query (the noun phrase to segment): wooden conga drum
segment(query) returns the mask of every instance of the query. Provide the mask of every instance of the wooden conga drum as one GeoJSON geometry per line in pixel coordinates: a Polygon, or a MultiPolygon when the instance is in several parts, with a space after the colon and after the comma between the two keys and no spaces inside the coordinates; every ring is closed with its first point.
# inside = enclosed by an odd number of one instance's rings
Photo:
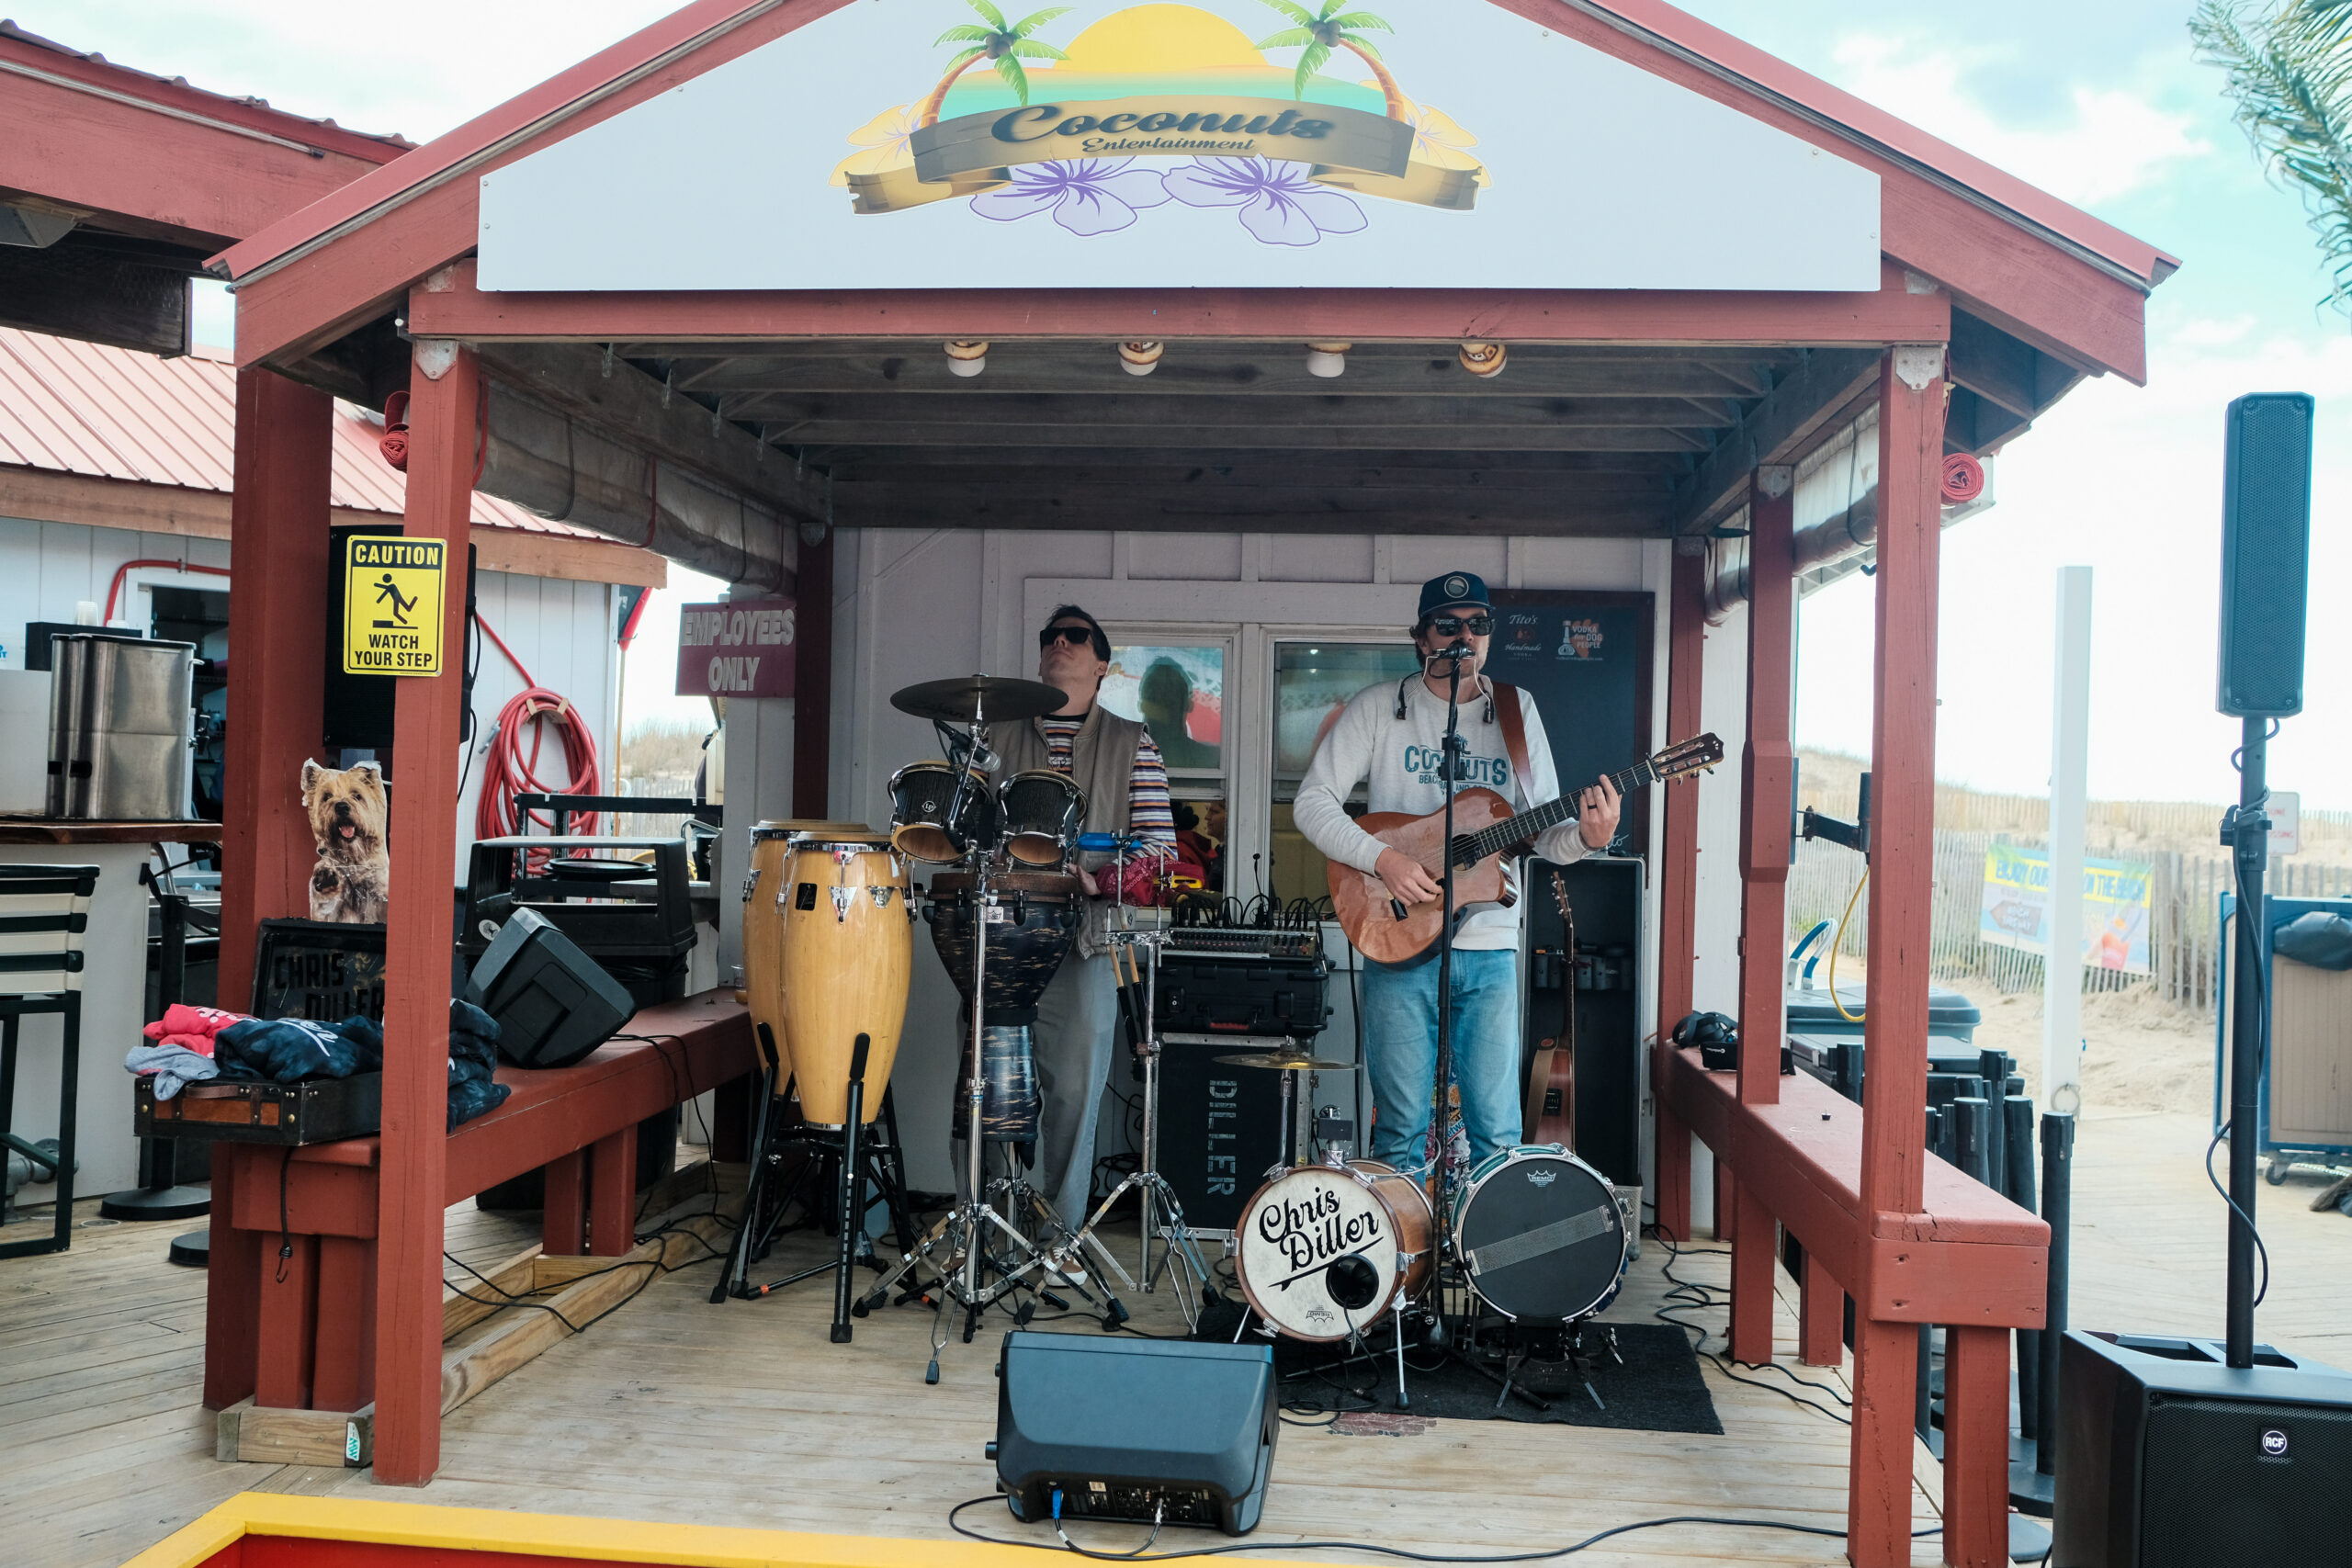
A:
{"type": "Polygon", "coordinates": [[[839,1127],[847,1120],[849,1077],[857,1034],[870,1037],[861,1122],[870,1123],[878,1114],[899,1042],[910,983],[912,917],[907,861],[884,836],[862,830],[854,835],[809,831],[794,832],[787,840],[780,897],[783,1012],[803,1117],[820,1127],[839,1127]]]}
{"type": "Polygon", "coordinates": [[[780,905],[790,835],[810,831],[831,838],[858,840],[873,838],[873,830],[865,824],[794,819],[761,821],[750,835],[750,867],[742,888],[743,914],[742,937],[746,1007],[754,1023],[767,1024],[780,1056],[775,1093],[783,1095],[793,1073],[783,1008],[783,919],[780,905]]]}

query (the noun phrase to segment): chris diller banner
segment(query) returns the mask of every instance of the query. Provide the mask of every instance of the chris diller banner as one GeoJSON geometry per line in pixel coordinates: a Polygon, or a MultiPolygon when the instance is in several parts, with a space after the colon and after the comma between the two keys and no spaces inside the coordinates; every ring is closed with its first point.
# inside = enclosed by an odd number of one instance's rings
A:
{"type": "Polygon", "coordinates": [[[987,0],[860,0],[481,180],[480,282],[489,289],[1235,286],[1644,288],[1870,290],[1879,286],[1878,182],[1867,170],[1481,0],[1229,0],[1216,5],[1057,6],[1019,14],[987,0]]]}

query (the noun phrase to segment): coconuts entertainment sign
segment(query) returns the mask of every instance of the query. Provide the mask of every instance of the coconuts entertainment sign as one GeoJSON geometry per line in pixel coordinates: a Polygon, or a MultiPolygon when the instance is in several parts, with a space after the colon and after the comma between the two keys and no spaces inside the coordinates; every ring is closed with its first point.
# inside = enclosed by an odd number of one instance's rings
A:
{"type": "Polygon", "coordinates": [[[479,285],[488,290],[1220,287],[1634,288],[1873,291],[1880,287],[1879,183],[1873,173],[1482,0],[1227,0],[1207,5],[1102,3],[1011,14],[981,0],[859,0],[511,166],[481,176],[479,285]]]}

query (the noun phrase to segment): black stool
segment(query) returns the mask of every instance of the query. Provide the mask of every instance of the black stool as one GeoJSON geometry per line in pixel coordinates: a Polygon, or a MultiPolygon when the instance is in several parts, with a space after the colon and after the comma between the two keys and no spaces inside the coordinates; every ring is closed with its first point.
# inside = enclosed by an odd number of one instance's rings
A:
{"type": "Polygon", "coordinates": [[[75,1148],[84,935],[99,868],[88,865],[0,864],[0,1144],[51,1175],[56,1184],[55,1230],[51,1237],[0,1245],[0,1259],[61,1251],[70,1245],[75,1148]],[[55,1153],[15,1135],[12,1126],[22,1018],[40,1014],[62,1015],[59,1131],[55,1153]]]}

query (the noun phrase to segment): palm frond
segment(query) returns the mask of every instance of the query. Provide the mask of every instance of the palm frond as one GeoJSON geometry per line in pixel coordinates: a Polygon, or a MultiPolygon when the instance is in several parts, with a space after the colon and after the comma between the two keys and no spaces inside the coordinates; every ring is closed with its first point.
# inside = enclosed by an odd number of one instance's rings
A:
{"type": "Polygon", "coordinates": [[[1055,46],[1035,40],[1023,40],[1010,46],[1009,52],[1013,55],[1030,59],[1049,59],[1063,62],[1069,58],[1064,51],[1055,46]]]}
{"type": "Polygon", "coordinates": [[[1013,88],[1021,104],[1025,107],[1030,102],[1030,94],[1028,77],[1025,70],[1014,56],[1007,54],[998,58],[993,65],[998,75],[1013,88]]]}
{"type": "Polygon", "coordinates": [[[1329,18],[1329,25],[1351,31],[1374,30],[1394,33],[1396,29],[1387,21],[1373,14],[1363,12],[1354,12],[1329,18]]]}
{"type": "Polygon", "coordinates": [[[1262,51],[1267,50],[1297,47],[1314,42],[1315,36],[1310,28],[1298,28],[1283,30],[1257,42],[1253,47],[1262,51]]]}
{"type": "Polygon", "coordinates": [[[1002,13],[989,0],[967,0],[967,4],[997,30],[1004,30],[1007,26],[1002,13]]]}
{"type": "Polygon", "coordinates": [[[949,73],[958,73],[973,62],[986,55],[987,51],[985,48],[977,48],[965,51],[951,60],[946,69],[949,73]]]}
{"type": "Polygon", "coordinates": [[[1303,100],[1305,87],[1311,83],[1321,67],[1329,59],[1331,48],[1319,42],[1313,42],[1302,54],[1295,75],[1295,96],[1303,100]]]}
{"type": "Polygon", "coordinates": [[[1012,25],[1010,30],[1018,38],[1026,38],[1040,27],[1069,12],[1074,7],[1057,6],[1040,10],[1012,25]]]}
{"type": "Polygon", "coordinates": [[[2225,73],[2224,95],[2232,102],[2233,116],[2274,180],[2298,188],[2333,277],[2330,299],[2337,308],[2352,315],[2352,0],[2297,0],[2264,19],[2248,24],[2239,0],[2202,0],[2188,26],[2201,59],[2225,73]]]}
{"type": "Polygon", "coordinates": [[[984,44],[994,36],[989,29],[976,26],[965,25],[952,28],[944,31],[934,41],[934,48],[952,42],[961,42],[984,44]]]}
{"type": "Polygon", "coordinates": [[[1317,24],[1318,17],[1293,0],[1260,0],[1263,4],[1288,17],[1302,28],[1310,28],[1317,24]]]}

